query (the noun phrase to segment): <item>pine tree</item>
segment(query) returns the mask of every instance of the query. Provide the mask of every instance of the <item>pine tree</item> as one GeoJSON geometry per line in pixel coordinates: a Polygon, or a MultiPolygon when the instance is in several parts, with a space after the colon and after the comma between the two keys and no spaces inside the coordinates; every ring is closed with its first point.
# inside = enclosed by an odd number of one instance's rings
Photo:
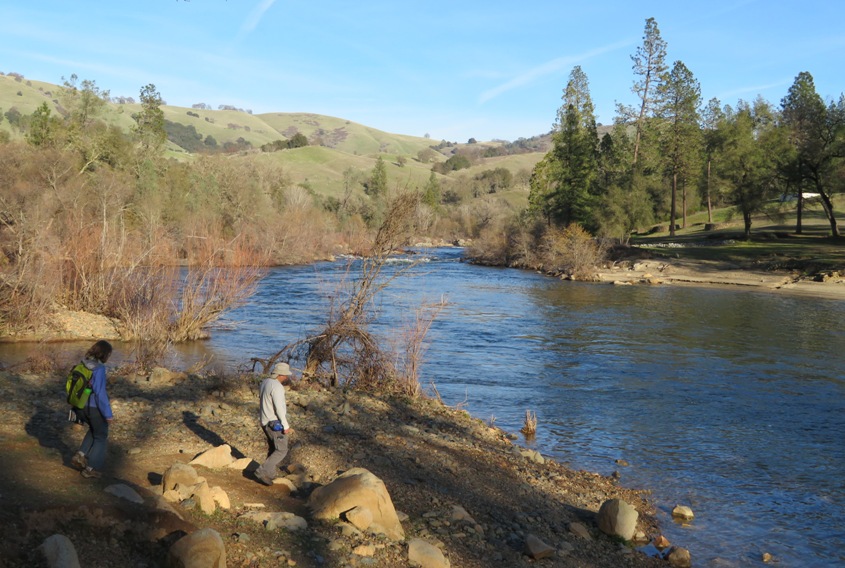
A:
{"type": "Polygon", "coordinates": [[[563,105],[559,108],[552,138],[553,148],[542,162],[536,167],[532,182],[532,194],[529,199],[537,210],[542,212],[547,221],[562,225],[578,222],[588,228],[595,228],[596,224],[593,217],[594,197],[593,193],[595,180],[598,173],[598,141],[593,103],[590,96],[588,78],[579,65],[572,70],[562,97],[563,105]]]}
{"type": "Polygon", "coordinates": [[[633,68],[636,78],[632,90],[637,96],[639,100],[639,108],[635,123],[636,128],[633,152],[633,164],[636,166],[639,157],[641,144],[647,118],[654,113],[659,104],[658,94],[661,83],[666,71],[665,63],[667,44],[662,38],[657,23],[654,18],[647,18],[643,38],[643,43],[631,57],[633,62],[633,68]]]}
{"type": "Polygon", "coordinates": [[[701,103],[700,86],[690,70],[680,61],[676,61],[660,87],[660,97],[663,102],[661,109],[661,118],[668,123],[662,132],[661,146],[666,164],[666,172],[671,184],[670,227],[670,235],[675,237],[678,186],[683,187],[682,211],[684,228],[686,224],[686,188],[700,161],[701,135],[699,109],[701,103]]]}
{"type": "Polygon", "coordinates": [[[845,133],[845,99],[840,99],[839,104],[831,103],[828,107],[817,93],[812,75],[805,71],[797,76],[786,97],[782,100],[783,120],[790,133],[790,143],[797,152],[790,169],[792,181],[797,185],[799,200],[797,230],[801,231],[801,212],[803,208],[803,193],[806,186],[819,194],[830,225],[832,236],[838,236],[839,232],[833,208],[830,188],[835,182],[837,162],[842,159],[845,133]]]}

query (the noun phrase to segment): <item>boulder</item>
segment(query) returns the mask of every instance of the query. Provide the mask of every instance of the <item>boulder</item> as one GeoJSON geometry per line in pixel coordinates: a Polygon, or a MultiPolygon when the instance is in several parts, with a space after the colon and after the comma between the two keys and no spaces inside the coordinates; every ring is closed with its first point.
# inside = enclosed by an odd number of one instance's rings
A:
{"type": "Polygon", "coordinates": [[[352,468],[327,485],[314,490],[308,500],[308,506],[316,519],[336,519],[355,508],[368,509],[372,516],[372,524],[364,529],[372,533],[383,534],[392,540],[403,540],[405,535],[391,499],[382,480],[364,468],[352,468]]]}
{"type": "Polygon", "coordinates": [[[198,476],[196,471],[192,466],[180,463],[175,463],[164,472],[162,483],[163,491],[175,489],[177,484],[188,486],[194,486],[198,481],[198,476]]]}
{"type": "Polygon", "coordinates": [[[210,515],[216,511],[216,504],[211,490],[206,481],[196,485],[191,497],[194,499],[205,514],[210,515]]]}
{"type": "Polygon", "coordinates": [[[56,534],[47,538],[38,548],[45,559],[49,568],[80,568],[79,559],[73,544],[66,536],[60,534],[56,534]]]}
{"type": "Polygon", "coordinates": [[[207,528],[196,531],[183,537],[174,543],[169,550],[166,564],[167,568],[226,568],[226,557],[224,541],[215,530],[207,528]]]}
{"type": "Polygon", "coordinates": [[[348,522],[361,531],[367,530],[373,523],[373,517],[372,513],[368,508],[356,506],[345,513],[346,518],[348,522]]]}
{"type": "Polygon", "coordinates": [[[235,460],[226,466],[227,468],[235,469],[240,471],[244,471],[248,469],[253,470],[257,468],[261,464],[259,464],[250,458],[245,457],[235,460]]]}
{"type": "Polygon", "coordinates": [[[597,521],[599,529],[606,534],[613,536],[618,536],[629,542],[633,537],[636,529],[638,513],[634,507],[623,500],[617,499],[611,499],[603,503],[598,511],[597,521]]]}
{"type": "Polygon", "coordinates": [[[189,462],[189,465],[198,465],[214,469],[226,467],[230,465],[235,461],[231,453],[231,448],[228,444],[224,444],[203,452],[189,462]]]}
{"type": "Polygon", "coordinates": [[[410,566],[420,568],[450,568],[450,562],[445,557],[440,549],[433,545],[419,538],[412,538],[408,544],[408,558],[410,566]]]}
{"type": "Polygon", "coordinates": [[[231,503],[228,495],[220,486],[216,486],[211,489],[211,494],[214,501],[221,509],[228,510],[231,508],[231,503]]]}
{"type": "Polygon", "coordinates": [[[169,370],[165,368],[161,367],[155,367],[151,372],[147,380],[149,382],[155,384],[168,384],[172,382],[175,375],[169,370]]]}

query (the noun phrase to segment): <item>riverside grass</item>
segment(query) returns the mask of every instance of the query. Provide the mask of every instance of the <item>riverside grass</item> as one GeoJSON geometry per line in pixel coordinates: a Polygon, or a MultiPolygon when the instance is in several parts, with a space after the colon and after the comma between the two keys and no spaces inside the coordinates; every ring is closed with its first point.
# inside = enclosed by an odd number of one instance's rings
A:
{"type": "MultiPolygon", "coordinates": [[[[741,219],[732,219],[729,207],[714,211],[714,220],[723,225],[716,230],[705,231],[703,222],[697,218],[706,219],[706,212],[689,218],[687,228],[677,230],[675,237],[670,237],[667,232],[632,237],[631,244],[649,251],[658,257],[681,258],[698,261],[712,261],[745,265],[751,263],[772,269],[823,270],[845,270],[845,237],[834,238],[829,236],[830,227],[823,211],[817,206],[806,209],[803,215],[802,234],[795,234],[795,211],[793,207],[785,211],[780,218],[773,219],[764,215],[754,217],[750,240],[744,240],[741,219]],[[680,246],[667,246],[670,242],[680,246]]],[[[834,199],[834,211],[842,211],[845,207],[845,195],[836,195],[834,199]]]]}

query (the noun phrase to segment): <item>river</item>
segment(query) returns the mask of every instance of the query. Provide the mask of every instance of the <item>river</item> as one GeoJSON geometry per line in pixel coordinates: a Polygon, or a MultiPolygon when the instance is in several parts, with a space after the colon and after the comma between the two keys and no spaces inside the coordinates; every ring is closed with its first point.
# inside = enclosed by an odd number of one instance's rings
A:
{"type": "MultiPolygon", "coordinates": [[[[782,567],[845,566],[845,472],[845,380],[842,373],[845,348],[845,305],[838,302],[739,290],[662,286],[628,286],[567,282],[526,271],[475,266],[460,261],[460,249],[432,249],[409,258],[424,259],[382,293],[374,308],[379,316],[372,328],[389,339],[397,337],[416,305],[445,298],[449,303],[430,328],[421,376],[426,391],[433,385],[446,404],[462,406],[475,416],[516,434],[528,409],[537,414],[538,432],[530,446],[568,466],[609,475],[617,471],[624,486],[652,489],[662,529],[671,542],[691,550],[694,566],[759,566],[764,552],[771,553],[782,567]],[[671,510],[677,503],[691,506],[696,518],[686,525],[672,521],[671,510]]],[[[180,348],[182,363],[203,358],[232,369],[254,356],[263,357],[321,327],[328,298],[346,273],[345,261],[271,270],[250,303],[231,313],[209,340],[180,348]]]]}

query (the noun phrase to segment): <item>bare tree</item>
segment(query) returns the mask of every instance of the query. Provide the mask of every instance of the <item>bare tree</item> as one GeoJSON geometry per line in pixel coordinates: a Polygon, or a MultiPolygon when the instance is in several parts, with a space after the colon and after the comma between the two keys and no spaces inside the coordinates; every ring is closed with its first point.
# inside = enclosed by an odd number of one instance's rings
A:
{"type": "Polygon", "coordinates": [[[360,261],[359,276],[353,280],[345,278],[329,301],[329,307],[325,326],[320,333],[288,345],[266,360],[254,360],[262,365],[265,371],[279,359],[304,359],[304,378],[325,380],[334,387],[342,383],[362,388],[395,387],[397,374],[391,355],[383,349],[379,341],[368,328],[374,318],[373,309],[375,297],[395,279],[409,269],[413,264],[385,276],[383,271],[391,254],[405,243],[412,230],[412,225],[419,199],[415,193],[401,193],[390,202],[383,222],[379,228],[371,246],[370,254],[360,261]]]}

